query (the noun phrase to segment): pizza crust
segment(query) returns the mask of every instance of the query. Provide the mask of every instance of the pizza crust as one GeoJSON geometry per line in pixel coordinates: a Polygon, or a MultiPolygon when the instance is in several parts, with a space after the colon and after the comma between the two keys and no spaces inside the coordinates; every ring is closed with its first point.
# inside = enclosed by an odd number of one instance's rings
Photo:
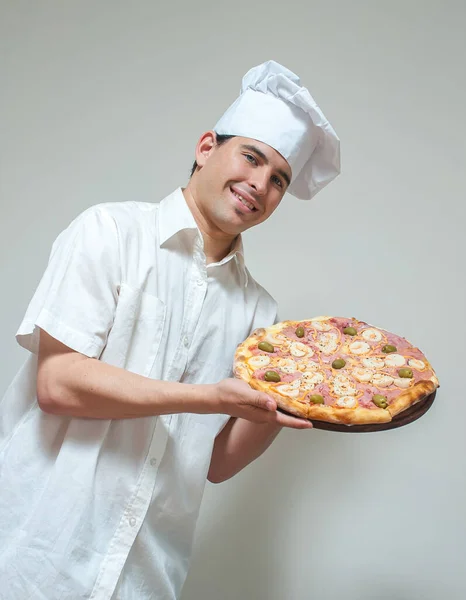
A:
{"type": "Polygon", "coordinates": [[[333,423],[350,425],[376,423],[385,423],[391,421],[391,416],[388,410],[378,408],[370,409],[359,407],[357,409],[347,408],[341,408],[328,405],[318,404],[311,405],[289,398],[275,391],[273,385],[260,380],[250,379],[248,383],[252,388],[265,393],[271,397],[276,401],[279,408],[295,416],[311,420],[320,420],[333,423]]]}
{"type": "Polygon", "coordinates": [[[404,391],[388,406],[388,410],[393,417],[420,401],[424,399],[435,391],[438,386],[433,381],[427,380],[422,380],[415,383],[414,386],[404,391]]]}

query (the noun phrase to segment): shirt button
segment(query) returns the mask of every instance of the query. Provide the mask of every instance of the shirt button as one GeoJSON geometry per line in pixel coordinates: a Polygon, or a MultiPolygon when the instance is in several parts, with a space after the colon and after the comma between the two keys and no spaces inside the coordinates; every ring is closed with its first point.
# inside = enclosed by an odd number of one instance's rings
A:
{"type": "Polygon", "coordinates": [[[188,337],[184,337],[183,342],[185,347],[187,347],[189,345],[189,341],[188,337]]]}
{"type": "Polygon", "coordinates": [[[133,517],[132,516],[129,520],[129,523],[131,527],[134,527],[136,524],[136,519],[133,517]]]}
{"type": "Polygon", "coordinates": [[[198,286],[202,286],[204,282],[202,281],[204,280],[201,279],[197,280],[197,284],[198,286]]]}
{"type": "Polygon", "coordinates": [[[154,466],[157,464],[157,460],[156,458],[152,458],[150,461],[150,463],[153,467],[154,466]]]}

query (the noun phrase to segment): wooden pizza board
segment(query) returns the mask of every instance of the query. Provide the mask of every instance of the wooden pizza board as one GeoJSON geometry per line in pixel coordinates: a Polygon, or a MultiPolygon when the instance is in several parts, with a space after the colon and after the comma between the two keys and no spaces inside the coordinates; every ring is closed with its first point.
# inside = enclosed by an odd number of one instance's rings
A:
{"type": "Polygon", "coordinates": [[[419,402],[415,404],[408,409],[395,416],[390,422],[375,424],[353,425],[350,426],[341,424],[330,423],[312,419],[313,427],[317,429],[340,432],[351,433],[375,432],[398,428],[409,424],[423,416],[429,409],[433,403],[436,395],[436,390],[434,392],[419,402]]]}

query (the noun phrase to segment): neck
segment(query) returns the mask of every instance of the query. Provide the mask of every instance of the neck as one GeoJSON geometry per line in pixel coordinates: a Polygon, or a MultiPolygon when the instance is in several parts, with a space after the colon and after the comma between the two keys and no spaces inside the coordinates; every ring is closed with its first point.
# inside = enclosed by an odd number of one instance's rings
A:
{"type": "Polygon", "coordinates": [[[218,262],[224,258],[230,251],[236,239],[236,236],[228,235],[212,226],[199,209],[188,186],[182,190],[189,208],[194,218],[203,238],[204,244],[204,252],[206,256],[206,260],[207,264],[218,262]]]}

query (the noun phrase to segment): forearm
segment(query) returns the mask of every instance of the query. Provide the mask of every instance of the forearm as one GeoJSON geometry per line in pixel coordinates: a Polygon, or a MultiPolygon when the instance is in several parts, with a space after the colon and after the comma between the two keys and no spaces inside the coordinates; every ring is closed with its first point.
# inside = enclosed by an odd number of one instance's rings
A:
{"type": "Polygon", "coordinates": [[[219,483],[232,477],[260,456],[271,444],[283,427],[274,423],[254,423],[241,419],[235,419],[231,418],[220,434],[216,437],[208,475],[209,482],[219,483]]]}
{"type": "Polygon", "coordinates": [[[97,360],[80,356],[72,361],[64,357],[53,357],[48,364],[41,365],[38,375],[38,400],[41,407],[45,412],[83,418],[110,419],[119,419],[188,412],[201,413],[218,412],[219,408],[215,405],[215,398],[210,385],[195,385],[153,380],[107,364],[97,360]]]}

